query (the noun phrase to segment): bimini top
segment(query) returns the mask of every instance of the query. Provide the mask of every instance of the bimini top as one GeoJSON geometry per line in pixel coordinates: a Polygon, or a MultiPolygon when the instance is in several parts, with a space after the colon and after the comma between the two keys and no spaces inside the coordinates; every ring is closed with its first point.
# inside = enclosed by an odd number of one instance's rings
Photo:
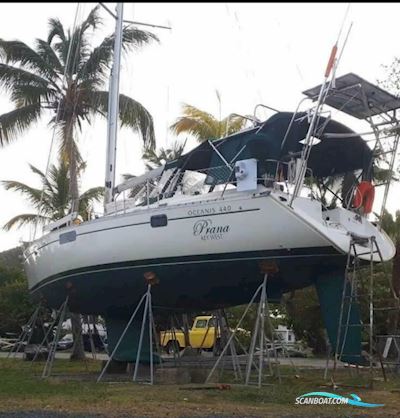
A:
{"type": "MultiPolygon", "coordinates": [[[[270,159],[284,162],[289,161],[292,155],[300,154],[304,143],[298,142],[305,139],[309,126],[308,116],[304,113],[298,113],[295,117],[293,112],[279,112],[257,127],[211,142],[228,163],[243,159],[254,158],[260,161],[270,159]],[[285,141],[284,140],[290,121],[294,116],[294,121],[285,141]]],[[[312,147],[308,165],[314,176],[320,178],[342,174],[359,169],[369,172],[372,160],[372,151],[361,137],[357,135],[349,128],[338,122],[320,117],[318,123],[315,137],[322,141],[312,147]],[[326,133],[333,134],[342,134],[337,137],[324,137],[326,133]]],[[[205,142],[178,159],[167,164],[166,168],[178,167],[184,170],[200,170],[224,165],[222,159],[209,143],[205,142]]],[[[229,177],[229,169],[226,173],[229,177]]],[[[217,182],[222,183],[223,179],[217,182]]]]}

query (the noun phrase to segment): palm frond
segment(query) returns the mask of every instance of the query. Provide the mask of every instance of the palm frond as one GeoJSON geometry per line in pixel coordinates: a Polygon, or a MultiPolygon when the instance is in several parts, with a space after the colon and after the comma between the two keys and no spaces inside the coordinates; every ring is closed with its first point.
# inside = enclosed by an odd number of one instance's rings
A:
{"type": "Polygon", "coordinates": [[[82,65],[78,72],[77,78],[81,83],[89,80],[93,82],[99,88],[103,82],[104,83],[109,72],[109,65],[112,57],[113,47],[113,37],[106,37],[100,45],[92,50],[87,59],[82,65]]]}
{"type": "Polygon", "coordinates": [[[22,226],[32,224],[36,222],[37,220],[38,224],[44,224],[51,220],[51,218],[46,216],[34,214],[20,214],[10,219],[3,227],[3,229],[7,231],[11,230],[14,226],[17,228],[21,228],[22,226]]]}
{"type": "Polygon", "coordinates": [[[89,189],[85,192],[79,197],[80,201],[101,201],[101,200],[104,196],[104,191],[105,191],[104,187],[100,186],[89,189]]]}
{"type": "Polygon", "coordinates": [[[30,84],[15,84],[10,98],[17,108],[20,108],[28,105],[35,104],[41,104],[47,107],[53,107],[57,99],[56,93],[51,89],[45,88],[41,86],[37,86],[30,84]]]}
{"type": "Polygon", "coordinates": [[[29,164],[29,166],[32,172],[40,177],[42,183],[45,189],[47,189],[50,193],[54,190],[53,189],[52,185],[44,173],[36,167],[31,164],[29,164]]]}
{"type": "Polygon", "coordinates": [[[137,49],[142,47],[147,44],[154,41],[159,43],[159,38],[153,33],[135,28],[123,28],[122,46],[124,51],[128,51],[132,49],[137,49]]]}
{"type": "Polygon", "coordinates": [[[156,149],[152,148],[144,148],[142,153],[142,157],[145,162],[145,167],[147,171],[149,171],[158,166],[161,166],[165,161],[163,160],[163,156],[158,153],[156,149]]]}
{"type": "MultiPolygon", "coordinates": [[[[182,133],[188,133],[197,138],[199,142],[210,140],[218,139],[226,134],[230,135],[244,128],[247,120],[239,116],[229,116],[221,120],[216,119],[213,115],[189,104],[183,104],[182,109],[182,116],[178,118],[170,127],[171,131],[178,135],[182,133]]],[[[221,105],[221,96],[217,89],[216,93],[220,108],[221,105]]]]}
{"type": "Polygon", "coordinates": [[[196,120],[200,120],[205,122],[211,126],[217,122],[218,122],[216,118],[211,114],[196,107],[188,104],[183,104],[182,108],[183,110],[183,114],[188,117],[192,118],[196,120]]]}
{"type": "Polygon", "coordinates": [[[71,199],[70,192],[70,184],[69,169],[68,165],[64,160],[60,160],[58,166],[52,165],[50,166],[48,174],[48,180],[51,185],[52,191],[48,193],[49,197],[49,204],[54,212],[56,218],[60,218],[64,216],[67,212],[70,204],[71,199]]]}
{"type": "Polygon", "coordinates": [[[65,42],[66,38],[63,25],[62,25],[61,21],[57,18],[52,18],[50,19],[49,20],[49,30],[47,42],[49,44],[51,44],[54,38],[57,37],[63,42],[65,42]]]}
{"type": "Polygon", "coordinates": [[[95,29],[102,23],[102,19],[99,15],[99,11],[100,5],[97,5],[90,11],[87,17],[83,22],[81,25],[81,31],[82,33],[89,29],[90,28],[95,29]]]}
{"type": "Polygon", "coordinates": [[[78,27],[72,34],[73,35],[68,36],[66,41],[59,44],[55,45],[55,48],[59,50],[60,58],[64,64],[66,68],[66,72],[67,78],[71,79],[77,72],[81,62],[85,60],[85,50],[86,44],[84,36],[78,27]],[[69,61],[68,58],[68,53],[69,54],[69,61]]]}
{"type": "Polygon", "coordinates": [[[15,139],[35,122],[40,118],[42,110],[40,103],[36,103],[27,105],[4,114],[0,115],[0,145],[3,146],[8,143],[15,139]]]}
{"type": "Polygon", "coordinates": [[[50,80],[54,80],[58,78],[58,76],[54,69],[54,67],[47,62],[34,50],[24,43],[18,40],[6,41],[0,38],[0,57],[8,63],[17,63],[26,69],[34,71],[40,75],[50,80]]]}
{"type": "Polygon", "coordinates": [[[207,140],[211,140],[219,138],[219,127],[217,130],[215,123],[211,126],[204,121],[185,116],[183,116],[178,118],[174,124],[170,126],[171,131],[177,135],[184,133],[187,133],[194,136],[201,142],[207,140]]]}
{"type": "Polygon", "coordinates": [[[173,161],[179,158],[183,153],[186,145],[187,139],[182,143],[178,142],[180,141],[175,141],[170,148],[161,148],[158,150],[151,148],[150,149],[145,147],[143,150],[142,157],[146,162],[146,169],[149,170],[153,169],[162,165],[169,161],[173,161]]]}
{"type": "Polygon", "coordinates": [[[150,148],[155,146],[155,137],[153,119],[151,115],[145,107],[135,100],[127,96],[120,94],[119,97],[119,116],[121,124],[121,127],[129,127],[141,134],[144,144],[150,148]]]}
{"type": "MultiPolygon", "coordinates": [[[[95,80],[98,86],[106,80],[110,67],[110,63],[112,56],[115,37],[116,36],[112,35],[105,38],[98,47],[94,48],[79,70],[78,75],[78,80],[86,80],[88,79],[95,80]]],[[[136,49],[145,45],[153,41],[160,41],[153,33],[132,28],[123,28],[122,45],[122,49],[126,52],[132,49],[136,49]]]]}
{"type": "Polygon", "coordinates": [[[96,6],[89,14],[85,20],[70,33],[69,31],[62,41],[54,44],[54,47],[58,54],[60,60],[66,68],[66,75],[71,78],[73,75],[77,74],[78,70],[84,62],[88,59],[90,51],[88,41],[87,30],[91,28],[95,30],[101,22],[101,18],[98,14],[99,6],[96,6]],[[67,64],[68,54],[69,56],[69,60],[67,64]]]}
{"type": "Polygon", "coordinates": [[[31,187],[21,182],[8,180],[1,181],[1,182],[6,190],[17,191],[24,195],[30,202],[32,204],[37,208],[40,204],[42,191],[39,189],[31,187]]]}
{"type": "Polygon", "coordinates": [[[41,39],[36,39],[36,50],[39,56],[49,65],[53,67],[58,79],[61,74],[63,74],[64,69],[57,55],[49,43],[41,39]]]}
{"type": "Polygon", "coordinates": [[[99,202],[103,199],[104,195],[105,189],[104,187],[96,187],[88,190],[82,194],[79,198],[79,213],[82,217],[85,220],[89,219],[93,211],[93,202],[99,202]]]}
{"type": "Polygon", "coordinates": [[[247,119],[244,118],[240,116],[229,116],[221,121],[221,124],[224,129],[224,130],[223,134],[230,135],[235,133],[243,129],[247,123],[247,119]]]}
{"type": "MultiPolygon", "coordinates": [[[[128,127],[141,134],[144,143],[146,147],[151,148],[155,146],[155,138],[153,120],[151,115],[144,106],[135,100],[127,96],[120,94],[119,99],[119,118],[121,123],[121,127],[128,127]]],[[[94,112],[101,112],[100,114],[105,115],[107,114],[108,106],[108,92],[102,91],[92,92],[90,104],[94,112]]]]}
{"type": "Polygon", "coordinates": [[[55,92],[58,88],[53,88],[53,84],[49,87],[49,82],[44,78],[24,69],[19,68],[6,64],[0,63],[0,86],[6,89],[11,95],[20,94],[26,89],[31,89],[36,92],[34,97],[38,100],[42,97],[47,100],[55,96],[55,92]]]}
{"type": "Polygon", "coordinates": [[[182,133],[188,133],[194,136],[200,141],[216,139],[221,136],[221,132],[220,123],[209,113],[187,104],[183,104],[183,116],[179,117],[174,124],[170,126],[171,131],[178,135],[182,133]]]}

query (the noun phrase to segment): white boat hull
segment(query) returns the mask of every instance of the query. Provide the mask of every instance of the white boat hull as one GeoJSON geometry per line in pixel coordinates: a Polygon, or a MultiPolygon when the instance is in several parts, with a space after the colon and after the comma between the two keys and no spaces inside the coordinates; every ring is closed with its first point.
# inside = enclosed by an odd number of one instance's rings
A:
{"type": "MultiPolygon", "coordinates": [[[[331,260],[332,266],[343,264],[343,258],[348,250],[350,237],[347,230],[331,221],[324,221],[320,203],[306,198],[297,198],[293,208],[289,207],[287,194],[268,191],[262,188],[256,193],[227,191],[222,200],[219,193],[214,194],[166,199],[163,206],[144,207],[125,214],[107,216],[88,222],[54,231],[35,242],[26,252],[25,266],[31,292],[52,302],[51,288],[57,289],[57,303],[72,289],[76,289],[77,308],[89,310],[95,296],[101,298],[103,309],[108,290],[110,295],[110,306],[126,306],[138,299],[145,286],[143,272],[154,271],[160,279],[159,304],[174,306],[178,303],[172,295],[182,293],[187,298],[205,303],[211,288],[231,284],[236,287],[241,280],[256,285],[260,279],[259,261],[269,259],[277,260],[283,273],[281,278],[287,283],[281,289],[305,285],[307,272],[300,272],[302,268],[331,260]],[[151,219],[155,215],[162,223],[167,218],[167,226],[151,226],[151,219]],[[78,290],[82,284],[91,289],[90,294],[85,295],[86,290],[78,290]],[[299,269],[298,278],[294,277],[297,265],[299,269]],[[286,262],[290,268],[284,276],[286,262]],[[238,277],[247,274],[256,277],[238,277]],[[128,298],[126,292],[133,292],[128,298]],[[199,271],[197,279],[194,272],[199,271]],[[246,271],[240,268],[246,265],[246,271]],[[118,282],[123,275],[123,282],[118,282]]],[[[374,231],[385,259],[391,258],[394,254],[394,247],[391,241],[364,218],[357,226],[359,234],[374,231]]],[[[91,309],[98,311],[101,307],[91,309]]]]}

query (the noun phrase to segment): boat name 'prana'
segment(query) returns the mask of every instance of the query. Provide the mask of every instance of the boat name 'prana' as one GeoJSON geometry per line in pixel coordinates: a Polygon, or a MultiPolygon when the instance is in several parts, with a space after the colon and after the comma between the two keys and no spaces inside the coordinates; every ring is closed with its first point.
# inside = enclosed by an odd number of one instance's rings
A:
{"type": "Polygon", "coordinates": [[[230,229],[230,225],[220,226],[213,226],[212,221],[208,219],[203,219],[196,222],[193,227],[193,232],[194,236],[200,236],[202,240],[218,240],[222,239],[224,234],[229,232],[230,229]]]}

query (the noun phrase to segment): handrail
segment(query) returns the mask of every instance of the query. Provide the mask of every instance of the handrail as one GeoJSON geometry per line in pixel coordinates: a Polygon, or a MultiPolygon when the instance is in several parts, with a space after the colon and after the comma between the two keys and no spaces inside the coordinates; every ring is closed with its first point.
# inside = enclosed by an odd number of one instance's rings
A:
{"type": "Polygon", "coordinates": [[[267,105],[260,103],[256,105],[253,112],[254,119],[258,120],[257,116],[256,115],[257,110],[259,107],[263,107],[269,110],[271,110],[277,113],[281,112],[280,111],[267,105]]]}
{"type": "Polygon", "coordinates": [[[225,129],[225,137],[228,136],[228,129],[230,122],[231,118],[235,116],[244,119],[248,120],[253,123],[254,126],[256,126],[256,123],[259,122],[257,118],[252,118],[249,116],[247,116],[235,113],[231,113],[227,118],[225,129]]]}
{"type": "MultiPolygon", "coordinates": [[[[120,192],[115,200],[107,206],[107,214],[126,213],[126,211],[137,207],[150,208],[154,204],[159,204],[170,197],[174,196],[179,187],[183,188],[183,195],[189,196],[195,194],[207,194],[213,186],[222,186],[220,198],[223,198],[224,194],[227,189],[228,185],[233,185],[237,182],[233,175],[236,161],[235,157],[224,165],[193,171],[186,171],[186,176],[179,172],[179,178],[175,178],[166,186],[169,179],[162,180],[163,174],[156,176],[148,174],[134,178],[124,184],[123,191],[127,190],[131,186],[130,196],[126,198],[124,193],[120,192]],[[215,179],[212,185],[209,181],[205,184],[206,177],[215,179]],[[196,175],[203,175],[203,178],[196,178],[196,175]]],[[[268,187],[273,183],[280,182],[279,175],[279,167],[286,167],[286,173],[283,181],[287,184],[286,188],[289,194],[289,185],[293,183],[293,179],[290,173],[294,159],[288,162],[275,159],[266,159],[258,161],[258,164],[267,163],[273,164],[267,170],[262,177],[257,178],[258,183],[268,187]]],[[[313,177],[313,173],[311,169],[307,167],[307,175],[313,177]]]]}

